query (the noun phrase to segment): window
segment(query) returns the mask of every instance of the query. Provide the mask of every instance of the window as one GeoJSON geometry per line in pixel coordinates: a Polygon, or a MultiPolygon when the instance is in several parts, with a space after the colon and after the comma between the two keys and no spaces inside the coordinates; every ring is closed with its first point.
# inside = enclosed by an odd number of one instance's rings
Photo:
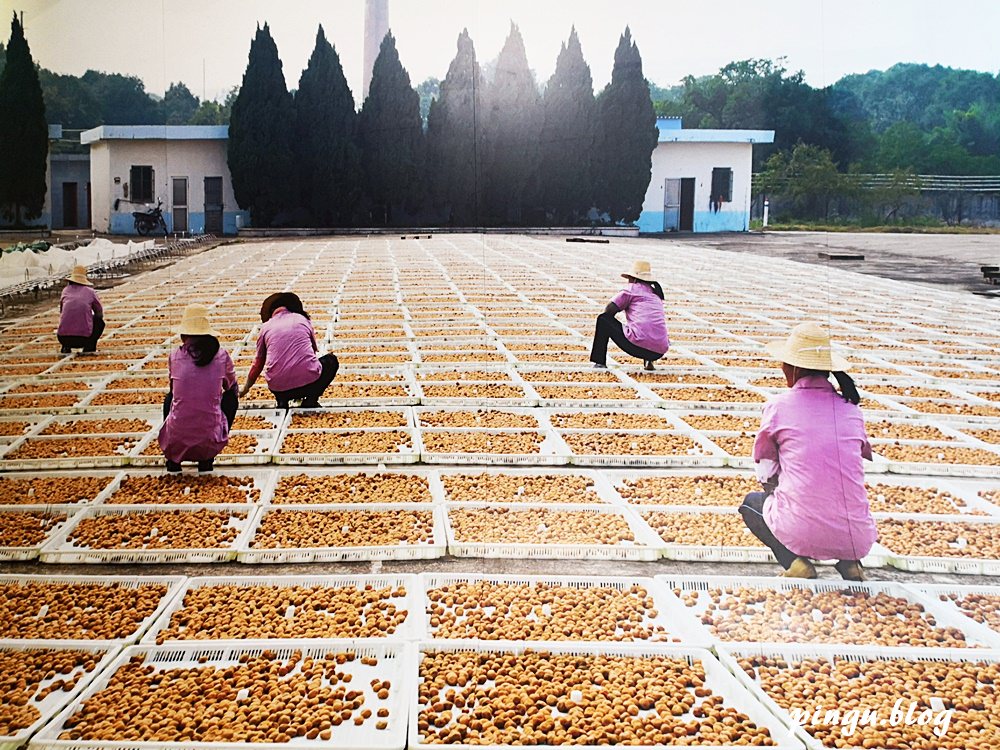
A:
{"type": "Polygon", "coordinates": [[[716,203],[727,202],[732,202],[733,178],[733,173],[731,168],[718,167],[712,170],[711,200],[716,203]]]}
{"type": "Polygon", "coordinates": [[[131,201],[135,203],[150,203],[154,201],[153,178],[153,168],[150,166],[132,166],[130,170],[130,185],[131,201]]]}

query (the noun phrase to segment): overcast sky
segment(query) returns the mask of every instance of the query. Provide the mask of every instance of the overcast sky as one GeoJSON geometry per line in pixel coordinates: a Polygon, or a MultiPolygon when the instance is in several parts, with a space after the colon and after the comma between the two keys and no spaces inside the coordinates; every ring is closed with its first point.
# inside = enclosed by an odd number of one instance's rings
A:
{"type": "MultiPolygon", "coordinates": [[[[597,88],[609,80],[614,48],[626,24],[639,45],[646,77],[661,86],[676,84],[686,74],[709,74],[733,59],[786,57],[790,70],[804,69],[808,83],[821,87],[847,74],[885,68],[902,60],[998,73],[1000,66],[995,37],[1000,26],[1000,0],[713,0],[404,0],[389,0],[390,23],[402,60],[415,84],[430,76],[443,77],[455,52],[455,39],[463,27],[469,28],[481,62],[495,58],[514,20],[523,32],[530,64],[543,81],[552,73],[560,45],[575,23],[597,88]]],[[[340,55],[351,89],[359,99],[362,76],[363,0],[0,0],[0,39],[7,40],[12,10],[24,11],[25,30],[36,63],[54,71],[78,75],[90,69],[139,75],[149,92],[161,95],[170,82],[183,81],[198,97],[218,98],[241,81],[256,24],[269,23],[283,63],[287,86],[294,89],[313,47],[317,25],[321,24],[340,55]]]]}

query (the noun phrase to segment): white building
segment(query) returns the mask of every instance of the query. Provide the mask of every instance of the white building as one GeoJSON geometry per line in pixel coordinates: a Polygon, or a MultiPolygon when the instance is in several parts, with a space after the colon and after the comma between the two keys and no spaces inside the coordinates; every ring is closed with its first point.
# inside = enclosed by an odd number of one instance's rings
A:
{"type": "Polygon", "coordinates": [[[80,141],[90,147],[91,226],[98,232],[117,234],[135,234],[132,212],[161,202],[168,230],[173,233],[189,233],[234,234],[238,227],[249,224],[249,214],[237,207],[227,162],[228,126],[105,126],[82,132],[80,141]]]}
{"type": "Polygon", "coordinates": [[[683,129],[680,118],[658,118],[659,141],[652,155],[652,177],[647,190],[638,224],[640,232],[651,233],[678,231],[704,232],[745,231],[749,229],[751,198],[752,148],[754,143],[773,143],[774,130],[754,130],[683,129]]]}

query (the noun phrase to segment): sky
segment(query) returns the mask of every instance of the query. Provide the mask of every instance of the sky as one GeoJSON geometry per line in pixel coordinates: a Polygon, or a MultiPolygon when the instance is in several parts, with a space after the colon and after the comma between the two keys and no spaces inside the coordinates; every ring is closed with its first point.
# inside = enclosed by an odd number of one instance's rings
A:
{"type": "MultiPolygon", "coordinates": [[[[615,45],[627,24],[641,52],[646,78],[661,86],[675,85],[686,75],[707,75],[736,59],[785,57],[787,69],[804,71],[807,82],[818,87],[833,83],[846,74],[886,68],[898,62],[927,63],[999,73],[1000,58],[993,43],[1000,24],[1000,0],[713,0],[422,0],[389,0],[390,25],[403,63],[415,85],[430,76],[443,78],[455,53],[456,37],[468,27],[481,62],[496,58],[513,21],[522,31],[530,64],[542,82],[552,74],[559,49],[575,24],[598,90],[609,81],[615,45]]],[[[278,47],[288,88],[294,89],[312,51],[319,23],[338,51],[351,89],[359,100],[362,83],[364,0],[0,0],[0,39],[6,40],[12,11],[23,11],[25,29],[35,62],[55,72],[80,75],[88,69],[137,75],[150,93],[161,95],[172,82],[181,81],[199,98],[219,99],[242,79],[255,26],[268,22],[278,47]]]]}

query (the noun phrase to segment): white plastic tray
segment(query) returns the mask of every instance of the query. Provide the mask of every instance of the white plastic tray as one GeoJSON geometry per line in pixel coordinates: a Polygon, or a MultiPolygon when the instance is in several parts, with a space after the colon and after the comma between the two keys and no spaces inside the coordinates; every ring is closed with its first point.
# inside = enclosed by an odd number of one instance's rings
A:
{"type": "MultiPolygon", "coordinates": [[[[429,590],[460,583],[486,581],[499,584],[528,585],[534,588],[541,584],[580,589],[602,587],[628,592],[635,584],[644,588],[653,601],[657,614],[644,620],[643,626],[661,626],[665,631],[658,640],[638,641],[645,643],[679,643],[689,646],[709,648],[714,642],[698,624],[686,619],[674,618],[673,613],[677,609],[669,606],[673,597],[652,578],[634,577],[621,577],[542,575],[505,575],[426,573],[420,575],[419,623],[421,639],[435,639],[435,635],[430,625],[427,610],[429,603],[427,596],[429,590]]],[[[577,642],[596,641],[600,639],[565,639],[577,642]]],[[[637,642],[627,637],[622,641],[607,641],[612,642],[637,642]]],[[[625,631],[619,627],[618,635],[625,637],[625,631]]]]}
{"type": "MultiPolygon", "coordinates": [[[[893,582],[858,582],[827,580],[790,579],[779,577],[748,577],[705,575],[658,575],[655,580],[672,592],[676,590],[702,592],[713,589],[743,588],[784,592],[800,589],[817,593],[841,591],[845,592],[865,592],[873,595],[881,593],[921,605],[927,614],[938,626],[956,628],[964,634],[971,654],[982,648],[1000,648],[1000,635],[983,628],[965,617],[911,587],[893,582]]],[[[746,644],[715,633],[708,626],[701,623],[701,617],[709,603],[700,597],[696,607],[688,607],[678,600],[687,613],[712,641],[737,647],[746,644]]],[[[921,648],[926,646],[890,646],[878,644],[879,649],[891,653],[921,648]]],[[[802,633],[790,633],[791,641],[769,640],[763,642],[779,644],[788,643],[805,643],[802,633]]],[[[814,610],[812,615],[816,621],[822,621],[823,615],[814,610]]],[[[782,628],[782,622],[774,622],[775,632],[782,628]]],[[[864,643],[855,643],[854,645],[871,645],[864,643]]],[[[900,634],[905,634],[905,629],[900,629],[900,634]]]]}
{"type": "Polygon", "coordinates": [[[118,669],[134,658],[141,657],[157,671],[228,666],[235,665],[243,653],[255,656],[265,651],[274,652],[279,659],[286,660],[298,651],[303,657],[324,659],[327,653],[352,652],[358,657],[376,657],[379,663],[373,667],[366,666],[357,658],[340,669],[353,675],[352,688],[366,694],[365,706],[386,706],[389,710],[387,730],[376,731],[374,716],[359,728],[349,721],[335,727],[330,741],[297,739],[288,746],[313,750],[403,750],[406,740],[406,718],[408,705],[412,700],[414,667],[412,649],[409,644],[359,639],[310,641],[306,642],[253,640],[235,642],[134,646],[127,648],[33,739],[32,746],[38,750],[93,750],[112,747],[151,750],[162,748],[179,748],[247,750],[260,747],[275,748],[284,745],[247,743],[138,742],[121,743],[75,741],[58,739],[65,721],[76,712],[82,703],[105,688],[118,669]],[[385,702],[376,700],[370,685],[371,679],[390,680],[389,698],[385,702]]]}
{"type": "MultiPolygon", "coordinates": [[[[478,641],[422,641],[417,643],[418,657],[428,653],[463,652],[518,655],[526,651],[591,656],[649,657],[656,656],[685,659],[690,664],[701,663],[705,671],[705,687],[724,699],[725,705],[743,713],[758,726],[766,727],[775,741],[777,750],[800,750],[801,745],[781,723],[758,703],[708,651],[701,648],[652,644],[620,644],[532,643],[500,641],[487,643],[478,641]]],[[[412,695],[409,714],[409,747],[413,750],[430,750],[441,745],[422,743],[418,725],[421,709],[419,676],[418,683],[412,695]]],[[[449,744],[448,747],[463,750],[483,749],[496,750],[510,746],[449,744]]],[[[580,750],[597,750],[603,746],[573,745],[580,750]]],[[[702,750],[722,750],[730,746],[717,746],[701,745],[702,750]]],[[[636,745],[637,749],[651,746],[636,745]]]]}
{"type": "Polygon", "coordinates": [[[238,556],[239,561],[250,564],[331,561],[362,561],[396,559],[435,559],[443,556],[447,549],[444,515],[441,505],[406,503],[386,503],[382,504],[365,504],[272,505],[259,509],[240,548],[238,556]],[[292,548],[252,548],[253,541],[266,514],[274,512],[325,512],[351,512],[396,511],[420,512],[432,514],[433,529],[431,542],[424,544],[401,544],[385,546],[314,547],[292,548]]]}
{"type": "MultiPolygon", "coordinates": [[[[194,589],[209,587],[229,586],[248,591],[255,588],[322,587],[335,589],[351,587],[359,589],[405,588],[405,597],[391,600],[398,608],[407,611],[406,618],[393,634],[384,637],[389,640],[406,640],[418,637],[420,617],[420,593],[417,575],[395,574],[375,575],[230,576],[198,577],[186,579],[174,596],[170,597],[169,605],[159,611],[155,620],[142,639],[143,644],[156,644],[162,632],[168,627],[174,614],[184,609],[184,600],[187,594],[194,589]]],[[[166,639],[164,643],[189,644],[223,639],[213,638],[211,632],[199,632],[194,639],[166,639]]],[[[256,640],[273,640],[259,636],[256,640]]],[[[290,640],[314,640],[310,639],[285,639],[290,640]]],[[[286,612],[283,617],[293,616],[286,612]]]]}
{"type": "Polygon", "coordinates": [[[582,466],[635,467],[689,467],[693,466],[720,467],[724,465],[726,460],[726,453],[693,431],[681,429],[671,430],[594,430],[562,429],[557,431],[561,439],[573,434],[600,434],[605,433],[618,436],[627,435],[654,435],[662,433],[674,433],[689,439],[704,450],[705,454],[675,455],[650,455],[640,454],[634,455],[612,454],[578,454],[574,452],[571,443],[565,442],[571,452],[570,463],[582,466]]]}
{"type": "Polygon", "coordinates": [[[474,395],[450,397],[440,396],[430,396],[425,393],[424,386],[439,385],[432,382],[421,381],[415,384],[421,405],[432,406],[461,405],[481,407],[500,406],[528,407],[538,404],[540,399],[529,384],[515,381],[490,381],[468,380],[466,381],[449,381],[440,384],[474,387],[492,385],[505,386],[522,389],[523,396],[500,397],[494,398],[474,395]]]}
{"type": "Polygon", "coordinates": [[[138,434],[122,434],[120,435],[102,435],[100,438],[119,437],[137,442],[125,452],[110,455],[84,456],[69,456],[53,458],[9,458],[24,444],[29,440],[36,442],[60,441],[73,440],[73,436],[22,437],[5,447],[0,447],[0,470],[6,471],[27,470],[107,468],[126,466],[135,454],[149,439],[149,434],[144,437],[138,434]]]}
{"type": "Polygon", "coordinates": [[[969,629],[978,633],[986,631],[984,637],[991,636],[995,639],[1000,639],[1000,631],[993,628],[987,624],[978,622],[955,602],[941,597],[947,594],[955,594],[961,597],[973,594],[987,594],[1000,598],[1000,586],[965,586],[954,584],[905,583],[904,588],[917,591],[931,599],[939,606],[967,620],[969,629]]]}
{"type": "Polygon", "coordinates": [[[441,486],[442,502],[458,505],[468,502],[450,498],[445,487],[445,477],[459,475],[473,476],[482,475],[518,477],[533,477],[556,476],[583,477],[592,482],[592,491],[587,493],[586,502],[559,502],[547,503],[539,501],[502,500],[492,499],[471,502],[501,506],[506,506],[513,502],[527,502],[540,505],[564,504],[569,505],[590,505],[606,503],[612,505],[624,505],[600,473],[585,469],[546,467],[531,468],[507,467],[469,466],[460,468],[443,468],[437,473],[441,486]]]}
{"type": "Polygon", "coordinates": [[[661,556],[663,543],[644,523],[627,508],[610,505],[563,504],[549,503],[446,503],[445,508],[446,514],[445,518],[448,542],[448,553],[458,557],[554,559],[654,560],[661,556]],[[613,545],[581,544],[507,543],[491,542],[457,541],[448,514],[451,510],[491,509],[496,510],[501,508],[511,512],[530,510],[564,511],[617,516],[625,520],[635,538],[635,542],[613,545]]]}
{"type": "MultiPolygon", "coordinates": [[[[42,497],[30,496],[36,502],[26,503],[0,504],[0,510],[24,507],[28,505],[57,505],[75,508],[80,508],[100,503],[106,495],[113,479],[118,476],[120,471],[73,472],[73,478],[90,477],[99,477],[105,480],[103,487],[91,497],[76,503],[66,503],[59,500],[47,504],[42,497]]],[[[0,477],[12,483],[23,482],[44,478],[57,480],[68,476],[65,472],[55,471],[40,471],[34,472],[2,473],[0,477]]]]}
{"type": "MultiPolygon", "coordinates": [[[[216,466],[246,466],[259,465],[271,463],[278,437],[281,433],[277,430],[269,431],[233,431],[229,433],[230,439],[243,435],[248,435],[258,438],[254,453],[246,454],[232,454],[220,453],[215,457],[214,462],[216,466]]],[[[160,452],[153,455],[144,455],[145,451],[158,440],[159,430],[155,430],[149,434],[145,438],[135,450],[128,462],[130,466],[145,467],[161,467],[165,465],[165,458],[160,452]]]]}
{"type": "Polygon", "coordinates": [[[16,561],[31,560],[39,556],[41,549],[55,538],[70,525],[75,521],[75,515],[80,511],[80,507],[76,505],[20,505],[16,506],[3,506],[0,515],[26,513],[41,513],[51,515],[66,515],[67,519],[57,523],[48,532],[44,541],[30,546],[6,547],[0,547],[0,561],[16,561]]]}
{"type": "MultiPolygon", "coordinates": [[[[310,503],[275,503],[274,499],[282,479],[296,475],[319,476],[397,475],[422,477],[427,480],[431,498],[429,502],[395,501],[416,508],[444,502],[444,493],[437,476],[437,471],[427,468],[414,468],[408,465],[392,465],[383,467],[372,466],[358,467],[287,467],[277,470],[271,490],[268,494],[266,504],[278,508],[293,506],[308,507],[310,503]]],[[[338,502],[330,497],[314,505],[342,505],[346,507],[356,507],[364,504],[355,502],[338,502]]]]}
{"type": "Polygon", "coordinates": [[[413,407],[405,406],[387,406],[382,407],[323,408],[319,409],[308,409],[294,408],[289,410],[287,419],[277,427],[286,427],[291,430],[336,430],[383,429],[356,425],[349,425],[342,427],[314,427],[304,424],[301,420],[312,414],[319,415],[338,415],[348,419],[351,414],[366,412],[390,413],[398,415],[403,424],[389,429],[414,428],[413,407]]]}
{"type": "Polygon", "coordinates": [[[297,465],[318,464],[339,465],[344,464],[405,464],[416,463],[420,457],[421,447],[419,431],[412,428],[390,428],[297,430],[284,428],[275,442],[273,453],[273,461],[277,464],[293,464],[297,465]],[[396,432],[404,433],[410,437],[411,445],[396,452],[366,453],[282,453],[281,449],[285,439],[289,434],[328,433],[385,433],[396,432]]]}
{"type": "Polygon", "coordinates": [[[42,562],[61,563],[171,563],[216,562],[234,559],[241,542],[249,534],[256,509],[247,505],[123,505],[90,507],[80,511],[47,542],[41,553],[42,562]],[[96,549],[77,546],[68,539],[81,520],[111,515],[141,514],[166,511],[191,512],[204,509],[230,512],[229,524],[240,531],[229,547],[172,549],[155,548],[141,549],[96,549]],[[246,517],[241,521],[236,514],[241,514],[246,517]]]}
{"type": "MultiPolygon", "coordinates": [[[[216,469],[210,476],[247,478],[251,480],[253,488],[259,492],[259,498],[256,504],[260,505],[268,503],[274,487],[275,473],[272,469],[246,468],[231,468],[229,469],[216,469]]],[[[131,477],[153,476],[168,479],[194,479],[195,475],[184,473],[180,477],[153,470],[132,469],[116,474],[114,479],[99,496],[96,504],[106,507],[142,506],[142,503],[114,503],[115,496],[124,481],[131,477]]],[[[162,498],[148,505],[189,505],[186,503],[172,503],[162,498]]],[[[248,496],[244,501],[251,506],[255,505],[248,496]]],[[[205,503],[190,503],[190,505],[202,505],[205,503]]],[[[237,505],[233,501],[224,505],[237,505]]]]}
{"type": "Polygon", "coordinates": [[[996,478],[1000,477],[1000,453],[995,446],[977,441],[956,442],[936,441],[901,440],[897,441],[871,441],[874,454],[879,455],[879,448],[886,444],[893,444],[950,448],[977,448],[992,453],[996,456],[996,462],[991,465],[960,464],[946,463],[944,459],[940,463],[918,462],[906,462],[878,456],[885,462],[890,473],[951,476],[960,477],[983,477],[996,478]]]}
{"type": "MultiPolygon", "coordinates": [[[[739,646],[720,645],[716,650],[720,661],[751,694],[759,702],[811,750],[825,750],[825,746],[815,739],[794,721],[788,711],[782,708],[760,687],[759,683],[739,666],[738,657],[755,655],[777,657],[794,663],[803,659],[826,660],[832,664],[839,659],[863,662],[883,661],[887,658],[895,658],[913,661],[1000,662],[1000,652],[993,650],[943,649],[911,649],[889,656],[879,647],[824,645],[764,644],[744,644],[739,646]]],[[[878,706],[863,706],[862,708],[879,712],[886,721],[893,705],[878,706]]],[[[901,687],[899,696],[905,700],[905,688],[901,687]]],[[[819,706],[809,705],[803,707],[811,711],[819,706]]],[[[874,750],[892,750],[887,747],[874,750]]]]}
{"type": "MultiPolygon", "coordinates": [[[[0,644],[0,650],[11,651],[25,651],[43,648],[55,651],[81,651],[93,653],[97,662],[93,670],[88,674],[82,676],[71,691],[54,690],[41,702],[32,700],[30,704],[40,711],[40,717],[28,727],[10,736],[0,738],[0,750],[14,750],[21,747],[61,709],[77,696],[100,674],[106,669],[119,651],[118,644],[87,644],[53,640],[40,647],[37,643],[15,644],[7,642],[0,644]]],[[[62,679],[65,675],[55,675],[50,679],[43,680],[39,687],[44,688],[58,679],[62,679]]],[[[81,674],[82,668],[78,667],[72,674],[81,674]]]]}
{"type": "Polygon", "coordinates": [[[565,464],[569,461],[570,450],[558,436],[554,430],[543,428],[536,429],[524,428],[436,428],[421,427],[420,431],[421,435],[421,461],[430,464],[468,464],[487,465],[492,464],[515,465],[539,465],[552,466],[565,464]],[[527,454],[479,453],[448,452],[434,453],[427,450],[423,443],[423,435],[446,432],[467,433],[504,433],[513,434],[530,432],[543,435],[539,453],[527,454]]]}
{"type": "MultiPolygon", "coordinates": [[[[948,557],[926,556],[898,553],[887,547],[883,547],[886,551],[888,564],[896,568],[913,572],[969,574],[978,575],[1000,575],[1000,560],[968,557],[948,557]]],[[[979,517],[964,515],[898,514],[875,513],[876,524],[880,520],[886,519],[922,521],[941,523],[996,524],[1000,521],[994,517],[979,517]]]]}
{"type": "MultiPolygon", "coordinates": [[[[185,580],[184,576],[110,576],[32,575],[0,575],[0,585],[57,584],[84,584],[90,586],[114,586],[131,589],[146,585],[164,585],[167,589],[154,612],[142,620],[133,632],[126,634],[119,638],[110,639],[64,638],[59,641],[68,644],[113,644],[126,645],[137,641],[174,599],[182,587],[185,580]]],[[[0,632],[0,643],[14,642],[44,646],[51,643],[54,639],[24,639],[11,635],[4,636],[0,632]]]]}

